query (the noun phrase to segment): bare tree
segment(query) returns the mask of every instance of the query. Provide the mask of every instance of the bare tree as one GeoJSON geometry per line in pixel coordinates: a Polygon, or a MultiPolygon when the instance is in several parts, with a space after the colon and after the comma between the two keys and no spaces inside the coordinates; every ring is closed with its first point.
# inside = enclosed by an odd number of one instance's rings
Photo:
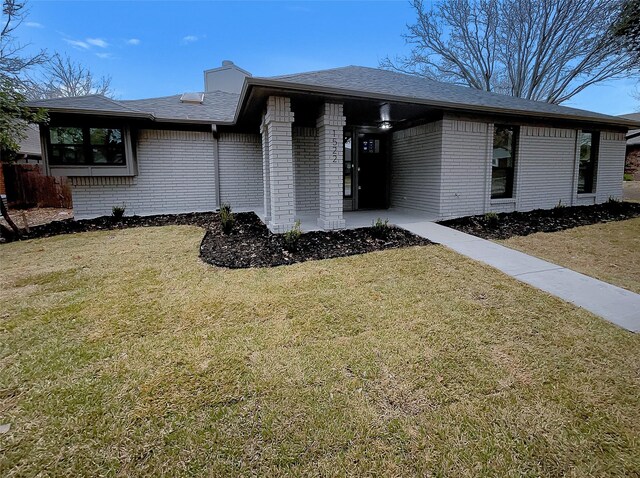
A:
{"type": "Polygon", "coordinates": [[[15,31],[25,18],[28,12],[26,6],[26,2],[15,0],[4,0],[2,3],[2,16],[0,20],[0,75],[4,78],[16,80],[20,78],[27,70],[34,66],[44,63],[47,59],[45,50],[33,55],[27,55],[24,51],[27,45],[20,44],[14,34],[15,31]]]}
{"type": "Polygon", "coordinates": [[[640,0],[624,0],[619,17],[612,27],[611,31],[614,37],[621,41],[623,48],[626,48],[631,54],[635,56],[637,62],[640,63],[640,0]]]}
{"type": "Polygon", "coordinates": [[[67,55],[55,53],[45,65],[39,78],[30,78],[27,87],[26,94],[31,99],[40,99],[83,96],[93,94],[100,94],[105,96],[112,97],[111,80],[110,76],[97,77],[86,67],[79,63],[74,61],[67,55]]]}
{"type": "Polygon", "coordinates": [[[620,41],[610,34],[610,28],[620,14],[621,0],[443,0],[426,9],[422,0],[411,0],[417,16],[417,23],[408,26],[408,32],[404,37],[412,47],[410,56],[392,59],[388,57],[381,62],[382,67],[488,91],[493,91],[520,97],[554,103],[564,102],[589,86],[610,79],[628,76],[638,69],[632,57],[620,47],[620,41]]]}

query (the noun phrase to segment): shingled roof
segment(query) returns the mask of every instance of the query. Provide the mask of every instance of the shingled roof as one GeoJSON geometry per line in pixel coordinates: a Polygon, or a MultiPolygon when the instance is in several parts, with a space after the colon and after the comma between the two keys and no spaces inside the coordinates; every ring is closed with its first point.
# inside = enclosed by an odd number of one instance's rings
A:
{"type": "MultiPolygon", "coordinates": [[[[532,117],[570,120],[637,128],[640,119],[627,117],[616,117],[579,109],[482,91],[462,86],[439,82],[421,77],[368,67],[348,66],[339,68],[271,77],[250,77],[245,79],[244,98],[248,97],[248,90],[254,87],[261,87],[308,92],[346,97],[354,97],[428,105],[437,108],[479,112],[518,115],[532,117]]],[[[240,113],[237,107],[241,95],[219,91],[205,92],[202,104],[181,102],[179,95],[137,100],[113,100],[100,95],[43,100],[30,102],[29,106],[46,108],[53,112],[136,117],[160,121],[232,124],[236,122],[240,113]]]]}
{"type": "MultiPolygon", "coordinates": [[[[638,129],[633,129],[629,130],[626,136],[628,145],[640,145],[640,128],[638,129]]],[[[633,113],[631,114],[621,115],[621,117],[635,121],[640,125],[640,113],[633,113]]]]}
{"type": "Polygon", "coordinates": [[[88,96],[57,98],[40,100],[28,102],[28,106],[36,108],[44,108],[48,110],[59,112],[88,113],[100,112],[112,116],[143,117],[151,117],[151,115],[140,110],[127,106],[120,102],[108,98],[102,95],[86,95],[88,96]]]}
{"type": "Polygon", "coordinates": [[[85,114],[98,114],[108,116],[120,116],[146,118],[161,121],[199,122],[210,123],[228,123],[233,121],[239,95],[220,91],[204,93],[202,104],[184,103],[180,101],[181,95],[177,95],[139,100],[113,100],[100,95],[92,95],[80,97],[58,98],[28,102],[28,106],[45,108],[53,112],[85,114]]]}
{"type": "Polygon", "coordinates": [[[249,83],[259,84],[264,83],[274,85],[308,87],[327,93],[334,92],[358,96],[418,103],[436,106],[498,113],[519,114],[530,116],[548,117],[624,125],[629,123],[626,119],[574,108],[484,91],[462,86],[440,82],[421,77],[368,67],[354,66],[337,68],[303,73],[269,77],[255,77],[248,79],[249,83]]]}
{"type": "Polygon", "coordinates": [[[197,104],[180,101],[181,94],[163,97],[138,100],[124,100],[119,103],[150,113],[158,120],[202,121],[216,123],[228,123],[233,122],[235,113],[239,98],[239,94],[219,91],[205,92],[202,104],[197,104]]]}

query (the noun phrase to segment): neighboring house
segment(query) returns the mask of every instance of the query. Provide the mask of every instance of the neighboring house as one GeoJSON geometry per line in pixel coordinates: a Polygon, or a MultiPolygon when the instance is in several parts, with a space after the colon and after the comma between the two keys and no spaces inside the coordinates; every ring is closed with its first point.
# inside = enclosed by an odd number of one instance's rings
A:
{"type": "MultiPolygon", "coordinates": [[[[632,175],[633,179],[640,181],[640,129],[632,129],[627,132],[625,171],[625,173],[632,175]]],[[[633,120],[640,123],[640,113],[632,113],[634,114],[623,115],[620,117],[627,119],[633,120]]]]}
{"type": "Polygon", "coordinates": [[[204,71],[205,91],[151,99],[116,101],[99,96],[45,100],[30,103],[49,110],[50,124],[40,128],[47,148],[44,161],[47,173],[71,177],[75,218],[109,215],[113,205],[126,204],[128,213],[142,215],[214,210],[226,202],[236,210],[255,210],[275,233],[290,229],[297,217],[312,218],[322,229],[345,227],[344,210],[403,208],[420,211],[427,217],[438,219],[484,213],[597,203],[621,197],[626,131],[638,121],[476,90],[383,70],[355,66],[266,78],[254,77],[228,61],[221,68],[204,71]]]}
{"type": "Polygon", "coordinates": [[[41,142],[40,133],[38,125],[28,124],[25,129],[25,136],[20,143],[20,149],[17,155],[16,160],[18,163],[39,164],[42,158],[41,142]]]}

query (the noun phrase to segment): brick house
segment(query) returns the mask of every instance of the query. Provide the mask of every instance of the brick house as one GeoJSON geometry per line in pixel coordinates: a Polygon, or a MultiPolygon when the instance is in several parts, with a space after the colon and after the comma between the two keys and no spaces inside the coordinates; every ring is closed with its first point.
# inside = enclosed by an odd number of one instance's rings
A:
{"type": "Polygon", "coordinates": [[[222,203],[230,203],[234,210],[255,210],[273,232],[283,232],[301,217],[323,229],[346,227],[345,211],[399,209],[417,212],[433,220],[485,213],[599,203],[621,196],[626,131],[638,124],[632,120],[491,93],[382,70],[355,66],[276,77],[255,77],[228,61],[221,66],[204,72],[204,92],[138,100],[117,101],[98,96],[44,100],[30,103],[49,110],[50,124],[40,127],[46,173],[70,177],[76,219],[110,214],[113,205],[126,204],[128,213],[143,215],[216,210],[222,203]]]}

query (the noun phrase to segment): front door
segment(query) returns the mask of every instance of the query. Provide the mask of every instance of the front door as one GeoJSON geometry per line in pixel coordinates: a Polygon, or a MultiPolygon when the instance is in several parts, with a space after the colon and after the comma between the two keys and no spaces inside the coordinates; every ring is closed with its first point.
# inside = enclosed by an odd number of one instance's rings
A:
{"type": "Polygon", "coordinates": [[[364,134],[358,136],[358,209],[377,209],[386,208],[387,199],[386,186],[387,181],[386,174],[387,166],[386,143],[386,137],[378,134],[364,134]]]}

